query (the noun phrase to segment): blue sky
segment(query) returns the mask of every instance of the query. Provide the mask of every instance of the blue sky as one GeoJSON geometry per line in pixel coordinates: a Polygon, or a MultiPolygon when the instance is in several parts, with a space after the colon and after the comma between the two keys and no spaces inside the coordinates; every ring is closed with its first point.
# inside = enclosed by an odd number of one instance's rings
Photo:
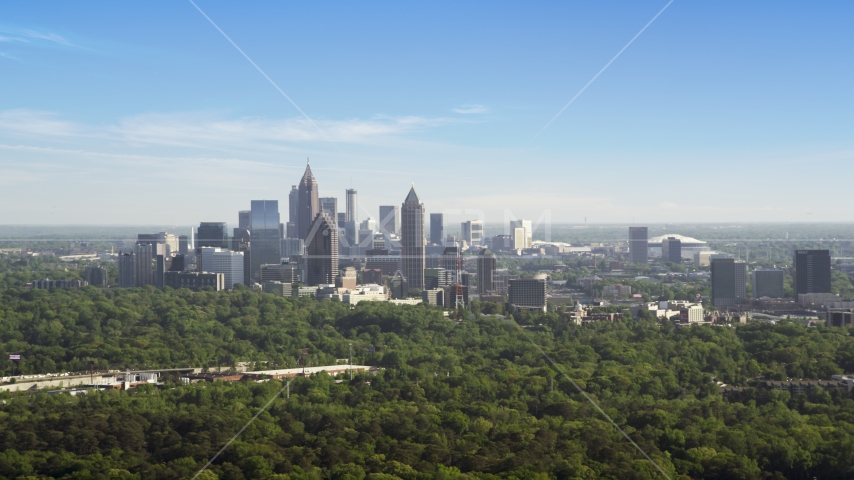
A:
{"type": "Polygon", "coordinates": [[[400,204],[413,181],[429,212],[447,211],[449,221],[465,217],[500,223],[508,215],[537,219],[547,211],[556,222],[647,222],[854,221],[848,180],[854,171],[852,68],[854,4],[843,2],[703,2],[676,0],[540,136],[536,133],[668,2],[664,1],[515,3],[483,2],[373,2],[369,3],[263,2],[231,3],[200,0],[196,3],[318,126],[307,120],[188,2],[92,3],[0,3],[0,223],[191,224],[201,221],[235,221],[253,198],[285,199],[309,156],[323,196],[342,197],[345,188],[357,188],[364,213],[375,216],[379,204],[400,204]]]}

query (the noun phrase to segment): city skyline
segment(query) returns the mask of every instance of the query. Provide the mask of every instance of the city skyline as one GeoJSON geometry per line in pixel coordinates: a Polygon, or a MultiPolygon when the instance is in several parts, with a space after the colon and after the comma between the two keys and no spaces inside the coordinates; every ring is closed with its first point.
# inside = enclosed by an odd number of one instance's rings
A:
{"type": "Polygon", "coordinates": [[[321,195],[342,198],[346,188],[358,189],[360,203],[375,218],[378,205],[396,204],[387,185],[414,183],[433,211],[482,210],[486,224],[501,221],[504,209],[521,218],[536,218],[549,208],[554,222],[601,223],[852,221],[843,180],[852,170],[850,66],[838,60],[854,43],[847,20],[854,16],[852,5],[738,4],[711,5],[674,2],[627,47],[628,41],[667,4],[649,1],[610,6],[543,4],[522,10],[503,5],[340,6],[322,17],[318,6],[261,3],[243,6],[197,4],[291,100],[291,104],[190,4],[85,6],[59,5],[45,13],[15,3],[0,6],[0,61],[4,69],[0,107],[0,224],[128,224],[194,224],[236,210],[250,198],[287,199],[288,189],[311,156],[315,174],[324,178],[321,195]],[[818,183],[828,193],[820,199],[791,194],[818,183]],[[584,86],[583,93],[544,132],[537,134],[584,86]],[[128,191],[147,192],[145,203],[124,198],[128,191]],[[681,173],[661,185],[663,171],[681,173]],[[606,171],[608,181],[591,181],[606,171]],[[285,19],[290,28],[273,28],[285,19]],[[355,30],[354,23],[375,27],[355,30]]]}

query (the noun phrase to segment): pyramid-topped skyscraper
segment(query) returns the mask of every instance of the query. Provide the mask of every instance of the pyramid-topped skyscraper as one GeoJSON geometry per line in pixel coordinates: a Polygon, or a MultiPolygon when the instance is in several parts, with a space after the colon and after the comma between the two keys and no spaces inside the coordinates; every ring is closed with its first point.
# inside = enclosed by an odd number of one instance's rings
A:
{"type": "Polygon", "coordinates": [[[424,230],[425,207],[418,197],[413,185],[401,207],[401,257],[402,273],[407,280],[409,288],[423,288],[424,282],[425,254],[426,240],[424,230]]]}
{"type": "Polygon", "coordinates": [[[306,240],[312,224],[314,220],[319,212],[319,200],[318,183],[313,175],[308,162],[304,174],[298,186],[298,219],[297,226],[300,239],[306,240]]]}

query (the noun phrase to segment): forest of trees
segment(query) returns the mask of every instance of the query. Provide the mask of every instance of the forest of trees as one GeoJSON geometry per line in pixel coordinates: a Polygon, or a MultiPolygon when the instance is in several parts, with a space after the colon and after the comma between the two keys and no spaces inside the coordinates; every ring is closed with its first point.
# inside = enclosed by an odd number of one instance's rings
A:
{"type": "MultiPolygon", "coordinates": [[[[9,288],[0,294],[0,354],[21,353],[23,371],[35,373],[81,369],[84,361],[94,360],[98,367],[213,366],[220,351],[239,361],[267,362],[270,366],[293,366],[301,348],[308,348],[312,365],[329,364],[347,356],[348,344],[354,344],[355,362],[383,367],[377,376],[362,374],[338,383],[325,374],[293,381],[289,400],[282,395],[198,478],[445,478],[465,476],[484,478],[662,478],[658,473],[535,348],[539,345],[673,478],[850,478],[854,473],[854,402],[848,392],[819,390],[792,398],[788,393],[755,388],[759,379],[815,378],[854,371],[854,339],[849,331],[795,324],[678,328],[648,320],[569,326],[555,314],[518,316],[519,323],[469,313],[458,325],[434,308],[365,302],[353,310],[337,302],[279,298],[242,289],[227,293],[145,288],[109,291],[89,287],[78,290],[30,291],[9,288]],[[747,388],[739,399],[722,398],[715,380],[747,388]]],[[[281,382],[186,384],[167,378],[164,385],[78,396],[3,393],[0,408],[0,477],[11,478],[47,476],[73,478],[191,478],[282,386],[281,382]]]]}

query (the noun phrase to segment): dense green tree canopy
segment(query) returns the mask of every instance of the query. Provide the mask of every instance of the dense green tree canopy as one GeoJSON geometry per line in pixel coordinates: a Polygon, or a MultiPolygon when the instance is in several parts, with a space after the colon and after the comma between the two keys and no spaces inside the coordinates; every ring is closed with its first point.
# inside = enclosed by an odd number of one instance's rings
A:
{"type": "MultiPolygon", "coordinates": [[[[819,390],[799,396],[753,389],[758,378],[822,378],[854,369],[854,341],[847,331],[794,324],[680,328],[645,320],[570,326],[556,314],[525,316],[523,329],[511,321],[469,314],[457,325],[432,308],[365,302],[353,310],[337,302],[279,298],[242,289],[231,292],[195,292],[147,288],[110,291],[85,288],[78,290],[30,291],[6,290],[0,298],[0,350],[25,356],[20,368],[31,373],[81,369],[84,360],[96,360],[98,367],[214,365],[218,347],[236,361],[266,362],[276,366],[293,366],[301,348],[309,348],[311,364],[329,364],[346,357],[352,342],[357,362],[382,366],[378,376],[362,374],[338,383],[325,374],[293,381],[289,400],[282,395],[211,465],[209,478],[366,478],[443,478],[461,476],[520,478],[661,478],[654,469],[538,351],[537,344],[582,388],[673,478],[850,478],[854,471],[854,402],[847,392],[819,390]],[[722,398],[715,380],[747,387],[740,399],[722,398]]],[[[165,386],[78,395],[4,394],[0,412],[0,477],[45,476],[76,478],[189,478],[282,388],[282,382],[184,385],[169,380],[165,386]]]]}

